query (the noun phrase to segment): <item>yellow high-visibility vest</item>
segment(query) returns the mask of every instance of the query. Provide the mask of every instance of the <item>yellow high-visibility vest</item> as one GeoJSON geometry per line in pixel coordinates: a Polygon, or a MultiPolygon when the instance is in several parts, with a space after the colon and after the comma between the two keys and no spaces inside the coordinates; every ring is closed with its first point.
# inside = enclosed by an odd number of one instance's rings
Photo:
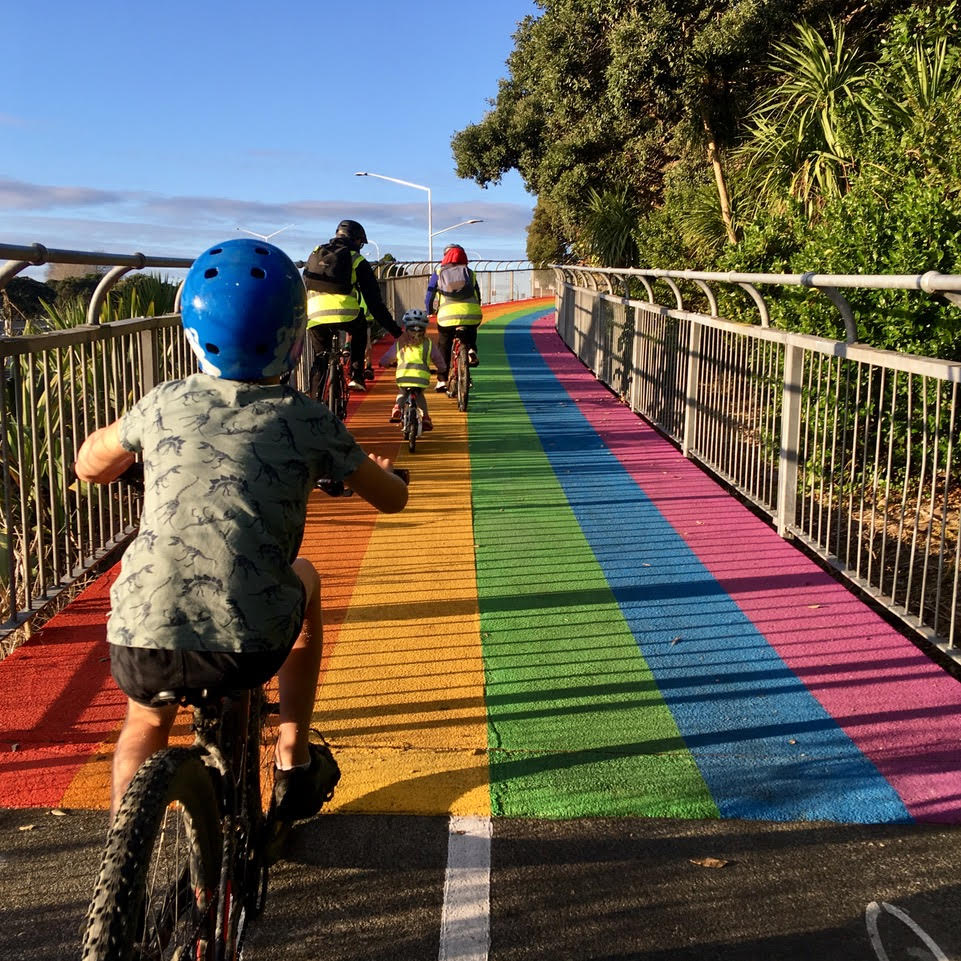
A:
{"type": "Polygon", "coordinates": [[[330,324],[341,324],[351,322],[361,312],[361,304],[356,285],[356,269],[360,261],[364,259],[359,252],[352,252],[351,292],[344,294],[308,291],[307,314],[307,327],[330,324]]]}
{"type": "Polygon", "coordinates": [[[398,348],[396,356],[397,367],[396,374],[396,382],[399,387],[417,387],[425,389],[429,386],[430,378],[429,368],[430,358],[430,343],[426,337],[419,345],[407,344],[398,348]]]}
{"type": "MultiPolygon", "coordinates": [[[[457,299],[448,297],[438,288],[437,293],[440,299],[437,314],[437,323],[439,327],[470,326],[478,326],[482,320],[482,310],[479,301],[476,297],[476,293],[472,293],[469,299],[457,299]]],[[[472,289],[476,286],[476,276],[474,271],[468,267],[472,289]]]]}

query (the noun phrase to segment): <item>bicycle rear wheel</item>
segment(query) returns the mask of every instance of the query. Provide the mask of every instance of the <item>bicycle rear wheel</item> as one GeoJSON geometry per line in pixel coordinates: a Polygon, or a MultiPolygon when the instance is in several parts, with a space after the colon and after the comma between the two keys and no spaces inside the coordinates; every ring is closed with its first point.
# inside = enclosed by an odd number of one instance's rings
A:
{"type": "Polygon", "coordinates": [[[456,375],[456,393],[458,405],[458,409],[463,412],[467,412],[470,386],[470,376],[468,364],[467,349],[463,343],[459,343],[458,348],[457,370],[456,375]]]}
{"type": "Polygon", "coordinates": [[[219,816],[219,806],[211,779],[196,748],[171,748],[154,754],[139,770],[126,792],[108,838],[88,915],[83,945],[82,961],[127,961],[131,958],[168,959],[189,958],[201,961],[212,958],[222,843],[219,816]]]}

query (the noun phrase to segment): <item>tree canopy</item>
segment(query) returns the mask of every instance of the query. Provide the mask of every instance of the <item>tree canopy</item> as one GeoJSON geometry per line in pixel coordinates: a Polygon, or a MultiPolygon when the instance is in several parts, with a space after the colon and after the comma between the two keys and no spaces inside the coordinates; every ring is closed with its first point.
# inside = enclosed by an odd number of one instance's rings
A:
{"type": "Polygon", "coordinates": [[[660,206],[667,179],[677,165],[693,165],[723,178],[720,153],[730,146],[762,83],[772,51],[804,20],[823,26],[831,15],[846,20],[851,36],[869,39],[886,16],[912,5],[905,0],[760,0],[716,0],[707,3],[676,0],[538,0],[543,14],[523,20],[514,36],[515,46],[507,61],[508,76],[501,81],[485,118],[453,135],[452,146],[458,175],[484,186],[497,182],[509,170],[518,170],[528,188],[549,211],[557,246],[581,245],[583,213],[592,196],[626,191],[637,210],[660,206]]]}

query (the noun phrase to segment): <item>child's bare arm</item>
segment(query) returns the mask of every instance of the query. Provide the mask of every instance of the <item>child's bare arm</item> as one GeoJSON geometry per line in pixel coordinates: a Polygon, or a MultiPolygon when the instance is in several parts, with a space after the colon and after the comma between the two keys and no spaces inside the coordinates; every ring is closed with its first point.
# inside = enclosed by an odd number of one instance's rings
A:
{"type": "Polygon", "coordinates": [[[391,471],[391,461],[387,458],[379,457],[373,454],[368,454],[368,458],[351,474],[344,480],[353,490],[379,510],[386,513],[400,512],[406,505],[408,498],[407,486],[402,479],[391,471]]]}
{"type": "Polygon", "coordinates": [[[78,453],[75,465],[75,472],[78,478],[84,481],[99,483],[109,483],[121,475],[135,460],[135,455],[124,448],[120,442],[119,421],[116,421],[106,427],[96,430],[86,438],[78,453]]]}

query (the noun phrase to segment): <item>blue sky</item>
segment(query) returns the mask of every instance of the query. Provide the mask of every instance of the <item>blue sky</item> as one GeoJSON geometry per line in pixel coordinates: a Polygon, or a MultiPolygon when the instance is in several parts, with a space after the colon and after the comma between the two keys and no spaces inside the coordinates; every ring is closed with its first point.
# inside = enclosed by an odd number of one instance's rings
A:
{"type": "Polygon", "coordinates": [[[340,218],[360,219],[378,248],[402,259],[425,259],[427,251],[427,192],[353,173],[363,169],[430,187],[434,231],[470,218],[485,221],[435,236],[435,249],[456,238],[475,259],[522,259],[534,199],[515,172],[487,190],[456,177],[450,147],[451,134],[482,118],[499,86],[518,22],[539,9],[528,0],[490,0],[478,5],[436,0],[350,4],[194,0],[147,4],[50,0],[43,5],[5,4],[0,49],[6,95],[0,109],[0,241],[12,244],[42,243],[48,247],[188,257],[237,233],[238,226],[264,235],[293,222],[273,240],[297,260],[330,235],[340,218]]]}

